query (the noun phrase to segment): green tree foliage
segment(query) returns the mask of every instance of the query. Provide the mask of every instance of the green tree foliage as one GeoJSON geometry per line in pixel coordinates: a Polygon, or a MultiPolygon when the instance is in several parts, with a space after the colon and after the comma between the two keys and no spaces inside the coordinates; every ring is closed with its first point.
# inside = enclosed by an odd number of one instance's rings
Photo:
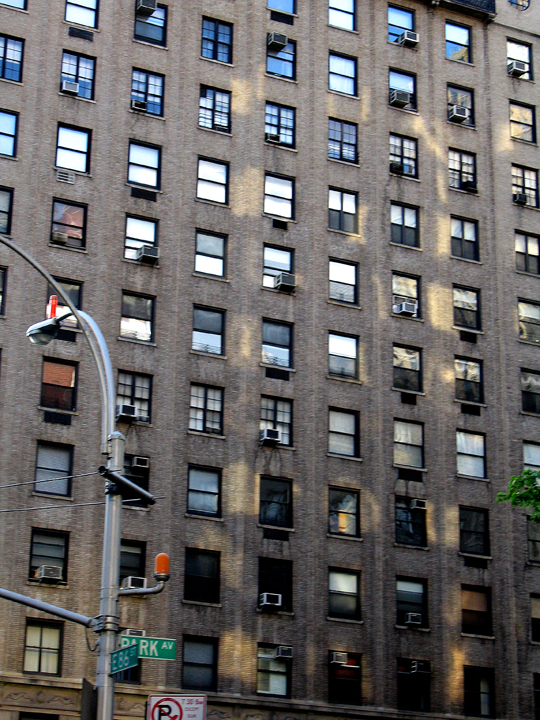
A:
{"type": "Polygon", "coordinates": [[[498,493],[497,498],[498,502],[510,501],[513,506],[520,506],[532,509],[532,514],[530,519],[535,522],[540,522],[540,471],[526,469],[519,475],[511,477],[507,492],[498,493]]]}

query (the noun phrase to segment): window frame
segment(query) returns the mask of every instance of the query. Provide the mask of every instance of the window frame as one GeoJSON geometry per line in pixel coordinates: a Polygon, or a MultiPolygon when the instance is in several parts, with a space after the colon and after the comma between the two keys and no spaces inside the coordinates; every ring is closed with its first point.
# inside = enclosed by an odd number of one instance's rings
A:
{"type": "Polygon", "coordinates": [[[468,127],[475,127],[475,114],[474,91],[473,89],[456,85],[452,83],[447,83],[447,96],[448,120],[450,120],[450,111],[453,106],[458,106],[467,108],[469,111],[469,117],[460,123],[453,123],[468,127]],[[456,100],[459,98],[461,100],[466,99],[469,104],[465,104],[462,102],[453,102],[451,98],[453,92],[456,100]],[[466,94],[469,98],[464,98],[466,94]]]}
{"type": "Polygon", "coordinates": [[[62,576],[61,580],[56,582],[66,583],[67,579],[67,575],[69,551],[69,532],[32,527],[31,531],[29,561],[28,580],[34,582],[39,582],[37,578],[37,569],[43,565],[60,567],[62,571],[62,576]],[[48,546],[61,549],[56,554],[51,549],[52,554],[46,555],[45,551],[37,552],[37,545],[48,546]],[[47,560],[39,565],[34,561],[37,556],[47,560]],[[61,542],[46,543],[46,538],[60,540],[61,542]]]}
{"type": "Polygon", "coordinates": [[[329,651],[328,658],[328,703],[334,703],[359,706],[363,704],[362,689],[361,654],[347,652],[347,662],[343,664],[334,662],[331,659],[334,651],[329,651]]]}
{"type": "Polygon", "coordinates": [[[199,690],[212,692],[216,692],[218,687],[218,660],[219,638],[215,638],[190,635],[183,635],[182,673],[181,686],[183,690],[199,690]],[[186,660],[186,642],[199,645],[200,646],[204,645],[212,648],[212,663],[203,663],[186,660]],[[193,667],[200,670],[201,667],[211,670],[211,682],[202,685],[192,682],[186,681],[186,667],[193,667]]]}
{"type": "Polygon", "coordinates": [[[412,137],[390,132],[389,137],[389,169],[391,173],[406,177],[418,178],[418,140],[412,137]],[[397,168],[393,166],[401,166],[401,170],[397,168]]]}
{"type": "MultiPolygon", "coordinates": [[[[26,617],[24,648],[23,655],[23,666],[22,671],[25,676],[29,674],[61,677],[62,673],[63,639],[63,623],[42,620],[41,619],[26,617]],[[58,646],[49,648],[43,645],[43,629],[58,630],[58,646]],[[55,655],[56,659],[56,668],[54,672],[48,672],[41,670],[43,655],[45,650],[51,650],[50,655],[55,655]],[[37,649],[38,653],[38,664],[39,668],[37,671],[26,669],[28,658],[27,654],[30,649],[37,649]],[[40,628],[40,644],[34,646],[28,644],[28,632],[30,627],[35,627],[40,628]]],[[[45,658],[48,656],[45,652],[45,658]]]]}
{"type": "Polygon", "coordinates": [[[259,517],[258,521],[260,525],[286,529],[293,529],[293,483],[291,479],[266,475],[261,475],[259,486],[259,517]],[[271,509],[273,505],[276,509],[271,509]]]}
{"type": "Polygon", "coordinates": [[[422,348],[406,345],[399,343],[393,343],[393,380],[392,387],[403,392],[421,393],[423,390],[423,377],[422,348]],[[401,364],[396,364],[397,357],[396,352],[396,348],[409,351],[417,354],[417,369],[401,364]],[[400,380],[400,375],[403,376],[400,380]]]}
{"type": "Polygon", "coordinates": [[[410,9],[398,6],[393,4],[388,4],[388,41],[397,44],[400,36],[406,31],[415,31],[415,11],[410,9]],[[410,27],[403,26],[394,24],[390,22],[390,9],[394,9],[400,12],[410,15],[411,19],[410,27]],[[393,31],[392,28],[401,29],[402,32],[393,31]]]}
{"type": "Polygon", "coordinates": [[[459,428],[456,431],[456,452],[457,470],[456,474],[459,476],[468,477],[483,480],[487,479],[486,435],[483,433],[474,432],[459,428]],[[469,436],[482,439],[482,454],[477,453],[460,451],[460,436],[469,436]],[[463,465],[460,469],[460,458],[463,458],[462,463],[468,458],[477,458],[481,459],[481,470],[482,474],[475,474],[463,472],[463,465]]]}
{"type": "Polygon", "coordinates": [[[526,142],[532,144],[536,144],[537,140],[536,127],[536,111],[535,106],[515,101],[510,99],[509,101],[510,127],[510,137],[514,140],[520,142],[526,142]],[[523,121],[513,120],[512,115],[512,111],[514,107],[529,110],[531,114],[530,123],[527,123],[523,121]],[[530,137],[529,139],[518,134],[514,134],[512,131],[514,125],[520,125],[527,128],[530,128],[530,137]]]}
{"type": "MultiPolygon", "coordinates": [[[[346,261],[330,257],[328,266],[329,286],[328,295],[329,301],[352,306],[358,305],[358,263],[354,262],[346,261]],[[354,283],[346,283],[332,279],[332,263],[350,267],[354,269],[354,283]],[[345,288],[352,288],[352,300],[348,300],[336,297],[333,294],[333,285],[345,286],[345,288]]],[[[342,296],[346,294],[345,292],[340,292],[342,296]]]]}
{"type": "Polygon", "coordinates": [[[263,210],[263,214],[271,217],[275,217],[287,221],[291,221],[295,219],[295,178],[278,174],[277,173],[265,172],[264,181],[263,210]],[[274,192],[268,192],[272,189],[272,181],[282,181],[283,187],[278,189],[282,190],[282,194],[274,194],[274,192]],[[281,205],[286,210],[285,214],[277,211],[281,209],[281,205]],[[276,211],[272,212],[277,201],[276,211]]]}
{"type": "Polygon", "coordinates": [[[146,542],[121,538],[120,549],[119,576],[120,583],[127,577],[146,577],[146,542]],[[132,562],[134,558],[137,562],[132,562]]]}
{"type": "Polygon", "coordinates": [[[522,412],[529,413],[536,415],[540,415],[540,372],[521,368],[520,371],[520,381],[522,400],[522,412]],[[533,385],[535,382],[539,392],[532,390],[524,390],[524,374],[531,376],[535,376],[536,380],[533,380],[533,385]]]}
{"type": "Polygon", "coordinates": [[[477,192],[477,173],[476,154],[454,148],[449,148],[448,157],[449,187],[454,190],[463,190],[467,192],[477,192]]]}
{"type": "Polygon", "coordinates": [[[158,4],[156,10],[150,16],[138,15],[135,9],[134,40],[145,43],[165,47],[167,39],[167,17],[168,5],[158,4]],[[150,32],[146,34],[141,33],[140,30],[145,28],[145,26],[149,26],[162,29],[159,38],[155,32],[155,37],[152,37],[150,32]],[[154,18],[154,16],[158,14],[163,16],[154,18]],[[155,19],[151,23],[151,18],[155,19]]]}
{"type": "Polygon", "coordinates": [[[267,135],[276,135],[280,138],[277,142],[273,140],[272,143],[293,149],[295,148],[296,122],[296,108],[267,100],[265,104],[265,139],[267,135]],[[269,112],[269,108],[277,110],[277,113],[269,112]],[[273,118],[277,118],[277,122],[270,122],[273,118]],[[285,117],[286,113],[290,113],[289,118],[285,117]],[[290,141],[286,140],[290,137],[290,141]]]}
{"type": "Polygon", "coordinates": [[[159,224],[159,220],[152,218],[126,213],[125,218],[126,219],[124,237],[124,259],[137,261],[137,252],[140,247],[158,248],[159,224]],[[148,238],[138,238],[134,235],[129,235],[129,231],[130,221],[149,224],[148,231],[152,226],[152,233],[153,237],[151,242],[148,238]]]}
{"type": "Polygon", "coordinates": [[[403,496],[396,495],[394,507],[395,515],[395,540],[396,544],[425,548],[427,547],[426,509],[414,508],[411,505],[412,498],[403,496]]]}
{"type": "Polygon", "coordinates": [[[449,60],[472,64],[473,60],[472,47],[472,27],[446,20],[445,25],[445,57],[449,60]],[[449,27],[458,28],[461,30],[466,30],[468,35],[466,43],[459,43],[448,38],[448,31],[449,27]],[[466,58],[460,58],[454,57],[456,54],[456,50],[450,54],[449,53],[451,49],[448,45],[455,45],[466,50],[466,58]]]}
{"type": "Polygon", "coordinates": [[[147,103],[145,112],[149,115],[162,117],[164,113],[165,75],[138,68],[133,66],[131,81],[131,101],[143,101],[147,103]],[[160,95],[155,92],[149,93],[150,86],[160,90],[160,95]],[[137,84],[142,85],[144,82],[144,89],[133,87],[137,84]],[[159,98],[159,103],[148,99],[150,98],[159,98]],[[156,84],[155,79],[157,79],[161,82],[160,86],[156,84]],[[134,77],[136,73],[140,74],[141,78],[134,77]],[[152,109],[155,105],[156,110],[152,109]]]}
{"type": "Polygon", "coordinates": [[[191,351],[203,353],[207,355],[213,355],[223,357],[225,354],[225,327],[226,311],[221,309],[199,305],[193,305],[193,317],[192,336],[191,351]],[[221,318],[220,323],[221,327],[219,332],[214,332],[213,329],[209,330],[204,328],[201,320],[201,328],[195,325],[200,321],[195,319],[198,312],[212,314],[221,318]],[[195,340],[195,333],[200,333],[201,335],[219,338],[220,342],[219,346],[210,345],[209,343],[201,343],[195,340]],[[204,346],[205,350],[195,345],[204,346]],[[215,350],[208,349],[215,348],[215,350]]]}
{"type": "Polygon", "coordinates": [[[74,82],[79,83],[79,89],[76,97],[90,100],[94,100],[94,85],[96,66],[96,58],[72,51],[63,50],[62,55],[61,69],[60,88],[63,81],[74,82]],[[69,63],[69,57],[75,58],[75,72],[68,72],[65,66],[72,67],[69,63]],[[86,74],[81,71],[81,60],[90,61],[88,68],[85,68],[86,74]],[[88,74],[91,68],[91,75],[88,74]]]}
{"type": "MultiPolygon", "coordinates": [[[[537,344],[540,344],[540,303],[523,299],[518,297],[518,317],[519,339],[521,341],[537,344]],[[537,313],[530,315],[524,314],[525,307],[534,308],[537,313]]],[[[0,315],[1,313],[1,305],[0,307],[0,315]]]]}
{"type": "Polygon", "coordinates": [[[389,92],[389,106],[390,104],[390,97],[393,91],[396,90],[403,91],[403,87],[400,87],[395,84],[393,86],[393,76],[398,76],[412,82],[412,90],[404,90],[410,94],[410,100],[408,104],[399,109],[411,112],[417,112],[418,108],[417,87],[417,77],[416,73],[407,72],[396,68],[390,67],[389,70],[388,82],[389,92]]]}
{"type": "Polygon", "coordinates": [[[276,396],[264,395],[261,395],[261,406],[259,428],[260,430],[269,429],[276,429],[281,431],[281,440],[280,445],[288,446],[292,446],[293,442],[293,401],[289,399],[276,396]],[[287,423],[280,420],[280,416],[288,416],[289,422],[287,423]],[[283,406],[281,409],[280,404],[283,406]]]}
{"type": "Polygon", "coordinates": [[[221,601],[220,598],[221,552],[191,547],[185,547],[184,589],[183,600],[196,603],[219,605],[221,601]],[[187,572],[191,569],[199,569],[201,572],[187,572]],[[200,568],[194,568],[198,562],[200,568]]]}
{"type": "MultiPolygon", "coordinates": [[[[328,411],[328,454],[343,457],[360,458],[360,415],[359,411],[343,409],[331,406],[328,411]],[[332,430],[332,413],[350,417],[353,421],[353,433],[347,433],[336,430],[332,430]],[[332,448],[336,447],[335,441],[341,441],[348,438],[352,444],[352,452],[338,452],[332,448]]],[[[340,418],[334,418],[337,420],[340,418]]]]}
{"type": "Polygon", "coordinates": [[[329,26],[349,31],[356,31],[356,4],[355,0],[351,0],[352,6],[353,7],[352,11],[343,10],[339,3],[335,3],[335,0],[329,0],[328,12],[328,24],[329,26]],[[331,20],[339,14],[339,16],[344,15],[350,16],[346,20],[351,20],[350,27],[343,24],[337,24],[331,20]],[[335,5],[331,5],[334,1],[335,5]]]}
{"type": "Polygon", "coordinates": [[[404,247],[409,247],[420,248],[420,207],[392,201],[390,203],[390,226],[391,236],[390,243],[404,247]],[[414,225],[406,224],[408,219],[408,215],[407,211],[414,213],[414,225]],[[397,223],[393,221],[397,218],[397,209],[399,209],[401,222],[397,223]]]}
{"type": "Polygon", "coordinates": [[[8,268],[4,266],[0,266],[0,315],[1,317],[5,316],[6,304],[7,282],[8,268]]]}
{"type": "Polygon", "coordinates": [[[331,566],[328,569],[328,618],[360,621],[362,616],[361,609],[361,571],[331,566]],[[356,585],[356,592],[337,589],[342,580],[340,581],[338,576],[350,578],[354,578],[356,585]],[[345,601],[349,600],[355,606],[350,609],[345,609],[340,601],[340,597],[344,597],[345,601]],[[335,582],[336,587],[333,586],[335,582]]]}
{"type": "Polygon", "coordinates": [[[35,482],[33,490],[36,494],[68,497],[72,496],[72,486],[71,477],[73,473],[73,465],[74,445],[38,440],[36,447],[35,474],[35,482]],[[50,467],[38,464],[44,462],[40,457],[40,451],[42,447],[45,453],[48,448],[60,452],[65,453],[64,458],[67,469],[50,467]],[[42,489],[51,482],[55,484],[59,480],[64,480],[65,484],[65,492],[60,492],[56,490],[49,491],[42,489]],[[40,471],[53,473],[56,475],[48,480],[40,477],[40,471]]]}
{"type": "Polygon", "coordinates": [[[481,320],[481,290],[476,288],[467,287],[455,284],[453,284],[453,322],[454,326],[468,330],[472,330],[481,331],[482,327],[481,320]],[[456,305],[455,291],[461,291],[472,293],[476,295],[476,309],[472,310],[462,306],[456,305]],[[474,317],[471,316],[471,321],[467,323],[465,319],[461,322],[457,311],[464,313],[474,313],[474,317]]]}
{"type": "Polygon", "coordinates": [[[528,71],[519,79],[531,80],[533,79],[532,54],[532,47],[530,44],[517,41],[507,37],[506,44],[506,55],[507,63],[516,60],[523,62],[529,67],[528,71]],[[527,49],[528,60],[521,60],[519,57],[515,57],[509,54],[510,50],[509,45],[511,44],[515,46],[520,46],[527,49]]]}
{"type": "Polygon", "coordinates": [[[66,243],[65,247],[73,249],[73,248],[82,250],[86,249],[87,222],[88,216],[88,205],[85,204],[53,197],[52,205],[51,229],[49,242],[53,243],[52,238],[52,232],[62,232],[68,235],[68,239],[66,243]],[[82,225],[75,225],[72,223],[63,223],[58,220],[55,222],[55,211],[57,205],[63,207],[60,218],[64,218],[74,211],[82,211],[82,225]],[[80,233],[80,238],[69,234],[69,228],[76,228],[80,233]]]}
{"type": "Polygon", "coordinates": [[[76,412],[77,406],[78,370],[78,362],[69,361],[62,359],[44,356],[42,360],[42,374],[40,400],[39,406],[44,408],[62,412],[72,413],[76,412]],[[45,369],[47,365],[53,366],[49,369],[54,372],[54,366],[71,369],[71,385],[66,385],[51,382],[45,383],[45,375],[50,371],[45,369]],[[58,388],[57,393],[63,397],[54,397],[55,393],[54,388],[58,388]],[[52,392],[53,398],[48,394],[52,392]]]}
{"type": "Polygon", "coordinates": [[[429,712],[431,708],[431,665],[430,661],[409,659],[405,658],[397,658],[397,706],[398,710],[402,710],[418,712],[429,712]]]}
{"type": "Polygon", "coordinates": [[[263,248],[263,274],[262,285],[266,288],[275,289],[275,278],[283,273],[290,274],[294,274],[294,249],[289,247],[279,246],[268,243],[264,243],[263,248]],[[288,264],[284,262],[272,264],[271,258],[266,258],[267,251],[277,251],[287,256],[289,260],[288,264]]]}
{"type": "Polygon", "coordinates": [[[273,50],[266,45],[266,74],[273,77],[292,81],[296,81],[296,41],[288,37],[287,45],[279,50],[273,50]]]}
{"type": "Polygon", "coordinates": [[[219,20],[203,15],[202,20],[201,43],[201,58],[230,65],[233,61],[233,24],[225,21],[219,20]],[[220,41],[220,35],[222,35],[223,28],[227,28],[230,42],[223,42],[223,37],[220,41]],[[213,26],[212,30],[213,38],[205,35],[205,28],[208,32],[210,22],[213,26]],[[225,47],[227,59],[223,59],[219,57],[222,52],[225,47]]]}
{"type": "Polygon", "coordinates": [[[256,694],[271,697],[281,697],[286,698],[290,697],[291,687],[292,663],[290,659],[280,658],[272,658],[269,656],[271,650],[275,651],[278,646],[274,644],[258,643],[257,650],[256,694]],[[263,674],[268,674],[271,680],[273,675],[279,677],[284,676],[285,682],[285,692],[273,692],[260,689],[260,679],[263,674]],[[266,650],[267,656],[262,654],[266,650]]]}
{"type": "Polygon", "coordinates": [[[462,597],[462,627],[461,632],[464,634],[469,634],[487,637],[493,637],[491,587],[463,584],[461,585],[462,597]],[[483,596],[485,599],[485,605],[486,609],[480,610],[476,607],[465,607],[466,603],[469,605],[479,605],[474,600],[474,595],[479,599],[483,596]],[[470,597],[466,597],[468,592],[470,597]]]}
{"type": "Polygon", "coordinates": [[[146,374],[119,369],[118,374],[116,390],[116,403],[120,405],[125,404],[134,405],[138,411],[146,410],[146,415],[137,415],[137,422],[141,422],[150,423],[151,421],[153,376],[146,374]],[[128,397],[125,393],[119,394],[120,385],[124,388],[128,387],[127,380],[130,379],[131,393],[127,404],[124,398],[128,397]],[[146,390],[149,397],[144,397],[141,393],[137,393],[137,388],[146,390]],[[148,385],[143,386],[140,382],[141,380],[148,381],[148,385]],[[125,376],[125,381],[121,381],[121,375],[125,376]]]}
{"type": "Polygon", "coordinates": [[[526,207],[539,208],[539,202],[538,170],[528,167],[512,163],[511,169],[512,175],[512,192],[513,196],[517,193],[523,193],[527,198],[526,207]]]}
{"type": "Polygon", "coordinates": [[[230,91],[203,84],[201,83],[199,93],[198,127],[224,133],[231,134],[231,97],[232,95],[230,91]],[[226,96],[227,100],[227,105],[226,110],[218,110],[218,100],[218,96],[226,96]],[[222,115],[226,118],[226,124],[217,121],[217,117],[221,118],[222,115]],[[210,119],[210,123],[200,122],[207,117],[210,119]]]}
{"type": "Polygon", "coordinates": [[[328,331],[328,375],[335,378],[358,380],[359,372],[359,337],[357,336],[328,331]],[[344,354],[342,349],[339,353],[334,346],[341,344],[343,340],[352,342],[346,342],[347,347],[354,345],[354,355],[344,354]],[[340,365],[340,361],[345,363],[340,365]],[[351,360],[353,362],[346,362],[351,360]]]}
{"type": "Polygon", "coordinates": [[[153,344],[155,339],[155,297],[139,293],[122,290],[120,329],[119,337],[129,340],[149,344],[153,344]],[[140,317],[133,315],[127,315],[124,305],[124,301],[127,297],[131,297],[149,301],[150,318],[140,317]],[[143,337],[137,337],[141,332],[137,330],[133,338],[133,331],[129,331],[122,327],[125,321],[137,320],[148,325],[144,330],[143,337]]]}
{"type": "Polygon", "coordinates": [[[469,666],[463,665],[464,677],[464,714],[479,717],[495,717],[495,684],[494,672],[493,668],[489,668],[474,666],[469,666]],[[483,703],[487,700],[488,705],[487,712],[484,712],[483,703]],[[484,682],[487,687],[487,691],[481,689],[484,682]]]}
{"type": "Polygon", "coordinates": [[[394,305],[398,305],[404,302],[411,302],[416,304],[416,312],[410,317],[417,318],[421,317],[421,277],[402,272],[392,271],[392,283],[391,287],[392,297],[392,311],[393,315],[397,315],[394,311],[394,305]],[[396,284],[394,280],[399,278],[403,278],[414,281],[416,292],[416,297],[413,295],[404,295],[406,294],[396,292],[396,284]]]}
{"type": "Polygon", "coordinates": [[[162,147],[134,139],[129,139],[128,146],[127,179],[128,185],[133,186],[147,188],[154,191],[160,191],[161,185],[162,147]],[[136,162],[132,159],[132,149],[136,154],[140,148],[146,150],[155,151],[155,156],[156,160],[155,165],[136,162]],[[133,178],[133,174],[137,172],[136,178],[140,172],[146,173],[150,173],[150,176],[155,175],[155,180],[152,182],[141,182],[133,178]]]}
{"type": "Polygon", "coordinates": [[[328,136],[328,159],[337,160],[353,164],[358,164],[358,124],[329,117],[328,136]],[[354,136],[354,142],[347,142],[345,138],[354,136]]]}
{"type": "Polygon", "coordinates": [[[76,2],[76,0],[66,0],[65,13],[64,19],[66,23],[71,23],[94,29],[98,29],[99,9],[99,0],[89,0],[95,4],[93,8],[83,2],[76,2]],[[91,24],[87,22],[82,22],[76,19],[75,20],[68,18],[68,10],[71,7],[79,9],[73,12],[81,12],[81,7],[85,12],[93,12],[93,21],[91,24]]]}
{"type": "Polygon", "coordinates": [[[57,128],[56,150],[55,157],[55,167],[57,168],[70,170],[75,173],[88,175],[90,172],[91,150],[92,142],[92,130],[71,125],[64,123],[58,123],[57,128]],[[68,145],[64,146],[60,146],[60,137],[63,130],[77,133],[82,136],[86,135],[86,150],[74,149],[68,145]],[[76,158],[84,158],[84,169],[81,170],[79,167],[74,167],[73,164],[59,164],[59,152],[70,153],[69,158],[73,152],[76,158]]]}
{"type": "Polygon", "coordinates": [[[428,579],[398,575],[396,578],[396,625],[401,626],[406,626],[406,613],[421,613],[421,622],[416,626],[420,628],[429,628],[428,613],[428,579]],[[406,596],[419,595],[420,593],[399,587],[401,582],[404,586],[407,584],[421,585],[422,589],[420,601],[406,596]]]}
{"type": "MultiPolygon", "coordinates": [[[[0,124],[2,121],[2,116],[13,118],[14,122],[13,133],[4,132],[0,125],[0,143],[3,137],[8,138],[12,138],[12,145],[11,152],[1,152],[1,144],[0,147],[0,156],[5,157],[17,157],[17,147],[19,123],[19,113],[10,110],[0,109],[0,124]]],[[[9,128],[5,129],[9,131],[9,128]]]]}
{"type": "Polygon", "coordinates": [[[26,10],[27,8],[27,4],[26,0],[0,0],[0,4],[4,5],[8,7],[12,7],[17,9],[26,10]]]}
{"type": "Polygon", "coordinates": [[[540,236],[532,233],[519,231],[515,230],[515,247],[516,271],[534,275],[540,275],[540,236]],[[531,247],[536,244],[536,248],[531,247]],[[536,249],[536,254],[532,251],[536,249]]]}
{"type": "Polygon", "coordinates": [[[197,228],[195,234],[195,245],[194,268],[194,273],[211,278],[227,278],[227,252],[228,236],[223,234],[208,231],[197,228]],[[199,240],[203,237],[213,238],[222,240],[223,244],[223,252],[221,256],[217,254],[213,254],[209,252],[203,252],[199,250],[199,240]],[[221,261],[222,267],[222,273],[217,273],[205,272],[197,267],[197,262],[199,258],[204,263],[204,258],[211,261],[217,262],[221,261]]]}
{"type": "Polygon", "coordinates": [[[351,234],[358,234],[358,193],[330,186],[328,193],[328,229],[351,234]],[[354,212],[350,212],[344,208],[353,204],[354,206],[354,212]]]}
{"type": "MultiPolygon", "coordinates": [[[[394,434],[393,445],[393,466],[399,468],[410,468],[416,470],[420,470],[425,469],[425,442],[424,423],[415,421],[394,418],[393,423],[394,434]],[[401,442],[399,439],[398,428],[398,423],[404,426],[413,426],[420,429],[420,444],[413,442],[401,442]],[[400,453],[405,453],[409,455],[408,459],[413,459],[417,454],[419,462],[413,463],[409,463],[399,462],[400,453]],[[397,446],[403,446],[404,450],[400,450],[397,446]]],[[[410,436],[411,432],[406,432],[410,436]]]]}
{"type": "Polygon", "coordinates": [[[190,407],[188,428],[192,432],[222,436],[224,433],[223,423],[224,417],[224,387],[213,386],[192,382],[190,386],[190,407]],[[202,395],[194,394],[194,389],[204,390],[202,395]],[[209,405],[215,403],[219,403],[218,411],[209,405]],[[202,405],[193,404],[195,400],[203,401],[202,405]],[[209,391],[213,391],[215,397],[209,397],[209,391]],[[202,428],[194,427],[194,425],[198,425],[202,421],[202,428]]]}
{"type": "Polygon", "coordinates": [[[258,606],[261,607],[260,602],[261,595],[267,593],[281,595],[282,603],[279,612],[293,613],[293,592],[294,584],[293,561],[282,558],[273,558],[262,556],[258,556],[258,606]]]}
{"type": "Polygon", "coordinates": [[[328,491],[328,534],[337,537],[361,537],[361,517],[360,494],[359,490],[346,487],[329,486],[328,491]],[[342,507],[347,501],[347,495],[354,499],[354,511],[342,507]],[[351,531],[347,531],[352,519],[354,527],[351,531]],[[340,500],[339,495],[345,496],[340,500]],[[342,527],[346,529],[341,530],[342,527]]]}
{"type": "Polygon", "coordinates": [[[14,189],[4,186],[0,186],[0,200],[4,193],[7,200],[7,210],[0,209],[0,231],[9,236],[11,234],[11,230],[13,210],[13,205],[14,189]],[[5,224],[2,222],[5,216],[5,224]]]}
{"type": "MultiPolygon", "coordinates": [[[[196,197],[197,201],[204,201],[214,203],[225,206],[229,205],[229,162],[201,156],[199,156],[197,163],[197,174],[196,197]],[[218,175],[221,176],[224,172],[225,182],[201,175],[202,162],[219,168],[218,175]],[[223,193],[223,199],[217,199],[211,196],[217,190],[219,194],[217,197],[221,198],[220,189],[223,193]],[[212,190],[212,193],[206,191],[206,186],[208,186],[208,191],[212,190]]],[[[208,168],[213,173],[217,172],[212,168],[208,168]]]]}
{"type": "Polygon", "coordinates": [[[329,65],[328,90],[343,95],[351,97],[358,97],[358,58],[331,51],[329,51],[329,65]],[[341,72],[336,72],[332,70],[332,59],[345,60],[351,64],[352,74],[344,74],[341,72]],[[336,85],[340,79],[344,79],[352,81],[352,92],[338,89],[336,85]]]}
{"type": "Polygon", "coordinates": [[[523,469],[540,470],[540,443],[523,440],[523,469]],[[534,458],[535,462],[529,462],[529,457],[532,461],[534,458]]]}
{"type": "Polygon", "coordinates": [[[484,404],[484,392],[483,361],[476,358],[469,358],[455,355],[454,360],[455,390],[455,399],[465,403],[484,404]],[[478,374],[479,381],[466,378],[471,371],[478,374]],[[462,371],[465,377],[459,377],[457,373],[462,371]],[[462,364],[461,369],[458,363],[462,364]]]}
{"type": "Polygon", "coordinates": [[[294,368],[294,324],[278,320],[262,317],[262,365],[275,366],[282,368],[290,369],[294,368]],[[268,336],[268,331],[271,330],[271,326],[288,329],[288,334],[289,338],[287,344],[282,343],[275,340],[265,340],[265,335],[268,336]],[[277,354],[270,351],[272,349],[278,350],[277,354]]]}
{"type": "Polygon", "coordinates": [[[25,43],[24,39],[10,36],[2,33],[0,36],[0,41],[3,41],[3,45],[2,54],[0,55],[1,65],[0,79],[8,80],[14,82],[22,83],[22,77],[24,54],[24,49],[25,43]],[[19,57],[16,59],[8,56],[16,53],[19,57]],[[10,77],[6,75],[13,75],[16,67],[17,70],[16,77],[10,77]],[[10,59],[9,70],[8,69],[6,59],[10,59]]]}
{"type": "Polygon", "coordinates": [[[459,506],[459,520],[460,540],[459,553],[466,555],[471,555],[481,557],[490,557],[489,510],[475,507],[459,506]],[[480,530],[473,527],[479,525],[478,521],[481,517],[483,526],[480,530]],[[467,513],[473,522],[467,521],[467,513]],[[471,552],[471,547],[476,551],[471,552]],[[476,519],[472,516],[477,515],[476,519]]]}
{"type": "Polygon", "coordinates": [[[451,257],[454,257],[479,262],[480,258],[479,245],[479,234],[478,221],[458,216],[450,215],[450,222],[451,257]],[[454,234],[459,227],[459,234],[454,234]]]}
{"type": "Polygon", "coordinates": [[[202,517],[221,517],[222,477],[222,469],[208,466],[195,465],[190,463],[188,466],[186,502],[186,510],[187,514],[202,517]],[[215,475],[216,481],[216,490],[212,490],[204,489],[200,487],[194,487],[193,482],[192,473],[199,472],[215,475]],[[200,507],[196,507],[196,503],[189,499],[196,495],[204,495],[204,499],[210,498],[214,498],[215,510],[213,511],[207,510],[200,507]]]}
{"type": "Polygon", "coordinates": [[[540,564],[540,523],[533,521],[530,516],[526,516],[527,532],[528,558],[529,563],[536,565],[540,564]],[[530,531],[534,530],[534,532],[530,531]]]}

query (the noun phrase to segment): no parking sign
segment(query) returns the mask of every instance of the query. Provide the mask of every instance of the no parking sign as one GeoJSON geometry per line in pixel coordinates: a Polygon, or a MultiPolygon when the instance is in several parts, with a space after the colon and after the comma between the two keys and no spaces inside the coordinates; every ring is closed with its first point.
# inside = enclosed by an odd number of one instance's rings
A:
{"type": "Polygon", "coordinates": [[[152,695],[148,697],[146,720],[206,720],[206,696],[202,695],[152,695]]]}

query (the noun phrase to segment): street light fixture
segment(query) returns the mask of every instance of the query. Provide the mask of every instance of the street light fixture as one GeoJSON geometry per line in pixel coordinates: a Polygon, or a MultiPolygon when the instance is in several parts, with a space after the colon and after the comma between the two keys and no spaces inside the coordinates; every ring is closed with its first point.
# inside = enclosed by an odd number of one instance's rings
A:
{"type": "Polygon", "coordinates": [[[50,318],[34,324],[27,329],[26,334],[32,344],[39,345],[46,345],[52,340],[56,338],[60,329],[60,321],[73,314],[71,311],[58,317],[50,318]]]}

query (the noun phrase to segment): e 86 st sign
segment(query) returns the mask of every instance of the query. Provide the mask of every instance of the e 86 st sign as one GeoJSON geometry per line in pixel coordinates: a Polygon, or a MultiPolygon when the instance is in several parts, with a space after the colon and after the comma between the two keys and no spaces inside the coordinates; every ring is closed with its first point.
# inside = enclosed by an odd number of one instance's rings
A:
{"type": "Polygon", "coordinates": [[[152,695],[148,697],[146,720],[206,720],[206,696],[202,695],[152,695]]]}

